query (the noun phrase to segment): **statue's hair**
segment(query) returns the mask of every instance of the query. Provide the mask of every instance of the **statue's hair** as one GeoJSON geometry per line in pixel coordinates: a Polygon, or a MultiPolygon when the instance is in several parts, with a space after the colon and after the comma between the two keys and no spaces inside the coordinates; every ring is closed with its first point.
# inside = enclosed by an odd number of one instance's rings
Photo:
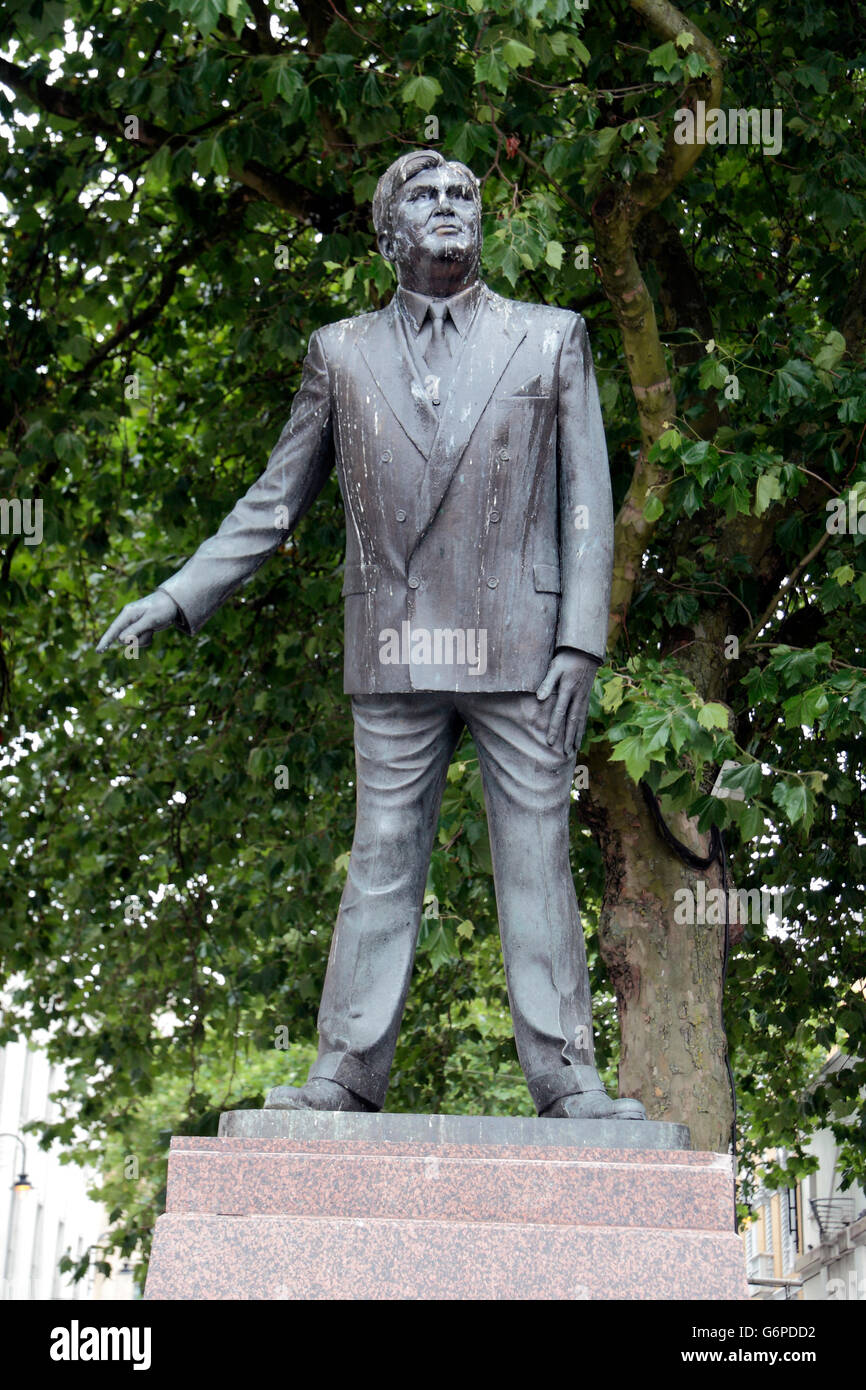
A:
{"type": "Polygon", "coordinates": [[[387,233],[392,229],[392,214],[395,198],[400,189],[412,178],[427,169],[445,166],[459,172],[467,178],[473,191],[479,212],[481,205],[480,186],[474,173],[465,165],[457,161],[448,161],[440,152],[433,150],[416,150],[403,154],[388,167],[378,180],[372,203],[372,221],[378,237],[387,233]]]}

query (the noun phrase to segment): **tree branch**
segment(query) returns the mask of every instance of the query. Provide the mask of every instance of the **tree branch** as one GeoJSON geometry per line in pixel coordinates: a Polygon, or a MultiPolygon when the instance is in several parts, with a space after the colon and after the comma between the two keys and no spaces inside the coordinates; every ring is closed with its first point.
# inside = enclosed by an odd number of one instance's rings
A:
{"type": "MultiPolygon", "coordinates": [[[[598,272],[621,333],[641,430],[641,449],[629,488],[615,523],[614,568],[608,643],[612,649],[622,632],[643,556],[656,524],[644,518],[644,507],[651,492],[663,499],[669,484],[669,474],[657,464],[647,463],[649,450],[676,413],[676,398],[651,296],[643,278],[635,253],[634,237],[641,220],[670,194],[700,156],[703,145],[677,145],[671,130],[655,173],[639,175],[632,184],[608,185],[592,207],[598,272]]],[[[710,104],[718,103],[723,85],[721,56],[703,33],[667,0],[630,0],[631,7],[662,40],[673,40],[681,32],[691,33],[695,48],[712,68],[709,77],[698,78],[687,86],[683,100],[706,96],[710,104]]]]}
{"type": "MultiPolygon", "coordinates": [[[[173,149],[182,148],[187,139],[138,116],[138,135],[128,138],[123,125],[128,114],[106,108],[105,113],[87,110],[77,93],[59,83],[49,85],[32,73],[0,57],[0,81],[28,100],[33,106],[105,138],[119,138],[153,152],[168,144],[173,149]]],[[[341,208],[332,196],[320,195],[267,168],[254,159],[230,166],[229,177],[253,190],[258,196],[307,223],[330,225],[341,208]]]]}
{"type": "Polygon", "coordinates": [[[825,530],[817,542],[785,579],[754,626],[740,642],[743,647],[750,645],[760,634],[763,629],[772,618],[779,603],[789,593],[799,577],[810,563],[820,552],[830,539],[830,532],[825,530]]]}

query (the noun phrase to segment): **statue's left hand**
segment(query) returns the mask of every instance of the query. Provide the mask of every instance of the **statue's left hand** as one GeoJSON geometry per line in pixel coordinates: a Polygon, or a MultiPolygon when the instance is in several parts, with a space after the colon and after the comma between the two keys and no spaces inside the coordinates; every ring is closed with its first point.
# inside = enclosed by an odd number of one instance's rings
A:
{"type": "Polygon", "coordinates": [[[596,659],[575,649],[561,647],[554,655],[544,679],[536,692],[538,700],[551,700],[547,739],[548,745],[561,747],[566,755],[574,754],[583,737],[591,689],[599,663],[596,659]]]}

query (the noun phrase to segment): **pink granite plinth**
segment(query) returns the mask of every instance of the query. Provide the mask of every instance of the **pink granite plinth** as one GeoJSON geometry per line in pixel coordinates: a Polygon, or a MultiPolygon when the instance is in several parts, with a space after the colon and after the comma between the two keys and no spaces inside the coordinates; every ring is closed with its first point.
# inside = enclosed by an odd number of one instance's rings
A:
{"type": "Polygon", "coordinates": [[[170,1153],[166,1213],[157,1221],[146,1299],[340,1300],[721,1299],[747,1297],[741,1244],[732,1227],[733,1180],[727,1156],[667,1148],[594,1148],[555,1140],[568,1132],[540,1121],[536,1140],[526,1143],[524,1126],[517,1144],[388,1138],[387,1116],[369,1116],[346,1137],[269,1138],[237,1137],[173,1139],[170,1153]]]}

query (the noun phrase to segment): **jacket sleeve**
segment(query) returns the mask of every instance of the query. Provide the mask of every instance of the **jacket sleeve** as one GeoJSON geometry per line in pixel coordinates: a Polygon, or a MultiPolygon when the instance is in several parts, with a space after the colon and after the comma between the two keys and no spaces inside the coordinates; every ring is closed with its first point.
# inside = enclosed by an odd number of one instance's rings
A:
{"type": "Polygon", "coordinates": [[[573,314],[560,354],[558,421],[558,454],[561,596],[556,646],[576,648],[605,661],[613,564],[613,514],[611,485],[603,422],[587,329],[582,317],[573,314]]]}
{"type": "Polygon", "coordinates": [[[300,386],[288,420],[262,474],[236,504],[213,536],[204,541],[181,569],[159,586],[171,596],[179,610],[176,626],[193,635],[242,583],[249,579],[273,551],[282,544],[319,494],[333,466],[333,441],[328,370],[318,330],[311,337],[300,386]]]}

